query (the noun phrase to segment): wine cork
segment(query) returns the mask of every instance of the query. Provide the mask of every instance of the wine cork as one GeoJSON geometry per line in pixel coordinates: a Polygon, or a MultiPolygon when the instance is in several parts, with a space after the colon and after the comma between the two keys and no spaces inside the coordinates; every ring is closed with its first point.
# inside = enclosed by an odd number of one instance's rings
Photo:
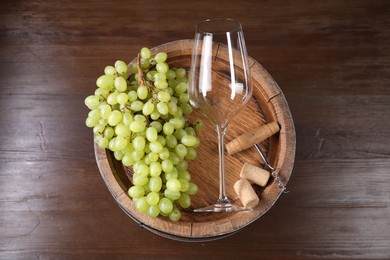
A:
{"type": "Polygon", "coordinates": [[[280,128],[277,122],[272,122],[267,124],[266,124],[259,127],[249,132],[245,133],[231,141],[227,144],[225,146],[227,152],[231,155],[233,154],[247,149],[255,144],[259,143],[270,137],[276,133],[280,130],[280,128]]]}
{"type": "Polygon", "coordinates": [[[262,187],[265,187],[270,177],[270,173],[266,170],[260,168],[247,162],[243,165],[243,166],[240,173],[240,177],[245,179],[262,187]]]}
{"type": "Polygon", "coordinates": [[[244,207],[250,208],[254,208],[259,202],[259,199],[252,186],[248,180],[244,179],[239,179],[234,185],[234,189],[236,193],[241,201],[244,207]]]}

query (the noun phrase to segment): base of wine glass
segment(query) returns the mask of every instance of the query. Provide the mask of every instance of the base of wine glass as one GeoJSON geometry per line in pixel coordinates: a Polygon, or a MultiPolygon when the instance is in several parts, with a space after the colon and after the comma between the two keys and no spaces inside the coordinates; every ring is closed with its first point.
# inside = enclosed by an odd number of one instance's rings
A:
{"type": "Polygon", "coordinates": [[[219,203],[218,201],[218,203],[201,208],[198,209],[194,209],[194,212],[235,212],[248,211],[252,211],[252,208],[248,208],[236,205],[229,203],[219,203]]]}

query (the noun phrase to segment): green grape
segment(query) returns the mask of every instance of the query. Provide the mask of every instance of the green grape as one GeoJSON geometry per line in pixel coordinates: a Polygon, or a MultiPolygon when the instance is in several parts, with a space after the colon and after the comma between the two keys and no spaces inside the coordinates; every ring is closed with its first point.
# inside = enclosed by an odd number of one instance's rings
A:
{"type": "Polygon", "coordinates": [[[111,105],[114,105],[118,103],[117,96],[118,98],[119,93],[111,93],[107,98],[107,103],[111,105]]]}
{"type": "Polygon", "coordinates": [[[156,110],[158,109],[156,109],[151,113],[153,114],[150,114],[151,119],[154,120],[155,120],[159,119],[161,114],[156,110]]]}
{"type": "Polygon", "coordinates": [[[154,86],[159,89],[166,89],[168,87],[168,83],[164,80],[157,80],[154,82],[154,86]]]}
{"type": "MultiPolygon", "coordinates": [[[[178,170],[178,178],[181,179],[188,181],[190,181],[191,177],[190,173],[186,170],[178,170]]],[[[188,165],[188,162],[187,163],[188,165]]]]}
{"type": "Polygon", "coordinates": [[[174,132],[175,137],[179,140],[180,140],[185,136],[187,135],[186,131],[183,129],[176,129],[174,132]]]}
{"type": "Polygon", "coordinates": [[[186,70],[182,68],[177,69],[175,70],[176,76],[176,78],[181,79],[179,78],[184,78],[186,74],[186,70]]]}
{"type": "Polygon", "coordinates": [[[161,162],[162,170],[165,172],[171,172],[173,169],[173,165],[172,161],[168,160],[164,160],[161,162]]]}
{"type": "MultiPolygon", "coordinates": [[[[114,155],[115,159],[119,161],[122,160],[122,159],[124,155],[121,151],[114,151],[114,155]]],[[[115,141],[114,142],[115,144],[115,141]]]]}
{"type": "Polygon", "coordinates": [[[179,95],[185,92],[186,92],[188,87],[186,82],[182,82],[178,84],[175,88],[175,89],[176,94],[180,94],[179,95]]]}
{"type": "Polygon", "coordinates": [[[150,170],[150,174],[152,177],[156,177],[160,176],[161,172],[162,172],[162,168],[160,163],[156,161],[151,163],[149,168],[150,170]]]}
{"type": "Polygon", "coordinates": [[[108,139],[105,137],[101,137],[103,138],[100,138],[98,142],[97,142],[100,148],[104,149],[108,147],[108,143],[109,143],[108,139]]]}
{"type": "Polygon", "coordinates": [[[112,111],[109,116],[107,120],[108,120],[108,124],[111,126],[116,126],[122,119],[122,113],[120,111],[116,110],[114,111],[112,111]]]}
{"type": "Polygon", "coordinates": [[[171,201],[167,198],[162,198],[159,202],[159,207],[161,212],[168,214],[173,210],[173,205],[171,201]]]}
{"type": "Polygon", "coordinates": [[[162,101],[160,102],[165,102],[165,103],[169,101],[171,97],[171,96],[168,92],[164,91],[159,91],[161,92],[158,92],[157,96],[158,100],[162,101]]]}
{"type": "Polygon", "coordinates": [[[123,61],[119,60],[117,60],[114,65],[118,73],[122,74],[127,72],[128,70],[127,64],[123,61]]]}
{"type": "Polygon", "coordinates": [[[121,123],[119,123],[119,124],[115,126],[115,133],[118,137],[119,136],[125,137],[130,135],[130,129],[125,125],[121,123]]]}
{"type": "Polygon", "coordinates": [[[188,103],[182,103],[180,106],[182,110],[184,115],[190,115],[193,111],[192,106],[188,103]]]}
{"type": "Polygon", "coordinates": [[[157,153],[161,153],[163,151],[163,147],[162,144],[156,141],[154,142],[150,142],[149,147],[152,152],[157,153]]]}
{"type": "Polygon", "coordinates": [[[169,124],[170,122],[174,127],[176,129],[180,129],[184,127],[185,123],[185,119],[182,117],[180,118],[173,118],[169,120],[169,124]]]}
{"type": "Polygon", "coordinates": [[[139,121],[144,121],[145,122],[146,121],[146,117],[144,115],[140,114],[136,114],[134,117],[134,120],[139,121]]]}
{"type": "Polygon", "coordinates": [[[152,101],[151,102],[150,100],[146,102],[143,107],[142,112],[145,116],[147,116],[153,113],[155,107],[152,101]]]}
{"type": "Polygon", "coordinates": [[[115,147],[114,149],[118,151],[122,150],[123,149],[127,146],[128,142],[128,139],[125,138],[121,136],[117,136],[116,138],[115,136],[115,144],[114,142],[115,147]]]}
{"type": "Polygon", "coordinates": [[[167,74],[163,73],[156,72],[153,76],[154,81],[166,81],[166,75],[167,74]]]}
{"type": "MultiPolygon", "coordinates": [[[[175,165],[177,165],[181,160],[181,158],[173,152],[172,151],[169,155],[169,160],[175,165]]],[[[188,148],[187,150],[187,155],[188,153],[188,148]]]]}
{"type": "Polygon", "coordinates": [[[157,140],[157,142],[161,143],[162,146],[165,146],[166,144],[166,140],[164,136],[160,135],[158,135],[157,140]]]}
{"type": "Polygon", "coordinates": [[[150,192],[146,197],[146,199],[149,205],[157,205],[160,199],[160,197],[158,193],[154,192],[150,192]]]}
{"type": "Polygon", "coordinates": [[[169,199],[173,201],[178,200],[180,198],[181,194],[180,192],[177,192],[166,189],[164,192],[164,196],[169,199]]]}
{"type": "Polygon", "coordinates": [[[143,100],[147,98],[148,94],[148,90],[146,86],[142,85],[138,87],[137,90],[137,94],[139,99],[143,100]]]}
{"type": "Polygon", "coordinates": [[[107,97],[110,91],[105,89],[99,88],[97,88],[94,93],[96,96],[100,96],[104,98],[108,98],[107,97]]]}
{"type": "Polygon", "coordinates": [[[150,171],[150,168],[144,163],[140,163],[136,169],[134,170],[135,174],[136,174],[140,176],[147,177],[150,171]]]}
{"type": "Polygon", "coordinates": [[[163,126],[163,130],[164,134],[168,136],[168,135],[172,135],[175,129],[173,124],[169,122],[165,123],[163,126]]]}
{"type": "Polygon", "coordinates": [[[100,109],[97,108],[92,110],[88,113],[88,117],[94,120],[99,121],[101,117],[101,114],[100,109]]]}
{"type": "Polygon", "coordinates": [[[103,133],[105,128],[105,125],[103,125],[99,123],[93,127],[93,132],[95,135],[99,135],[103,133]]]}
{"type": "Polygon", "coordinates": [[[178,179],[181,185],[180,193],[181,192],[187,192],[189,188],[189,182],[186,180],[182,179],[178,179]]]}
{"type": "Polygon", "coordinates": [[[103,89],[110,90],[114,88],[114,76],[110,75],[102,75],[97,79],[96,84],[98,87],[103,89]]]}
{"type": "Polygon", "coordinates": [[[178,221],[181,217],[181,213],[179,209],[176,208],[175,207],[169,215],[169,219],[172,221],[178,221]]]}
{"type": "Polygon", "coordinates": [[[159,156],[161,160],[165,160],[169,158],[170,154],[169,150],[168,150],[165,146],[159,154],[159,156]]]}
{"type": "Polygon", "coordinates": [[[128,195],[133,198],[139,198],[144,196],[145,192],[144,188],[140,186],[134,186],[130,187],[128,191],[128,195]]]}
{"type": "Polygon", "coordinates": [[[142,110],[144,105],[141,101],[137,100],[136,100],[132,102],[130,106],[130,109],[137,112],[142,110]]]}
{"type": "Polygon", "coordinates": [[[204,124],[202,120],[198,119],[194,121],[195,129],[196,132],[198,132],[204,129],[204,124]]]}
{"type": "Polygon", "coordinates": [[[145,59],[141,58],[140,62],[141,60],[141,68],[143,69],[147,69],[145,68],[149,67],[150,63],[149,64],[149,59],[145,59]]]}
{"type": "Polygon", "coordinates": [[[165,73],[163,74],[167,73],[167,72],[169,69],[169,67],[167,63],[163,62],[158,62],[156,65],[156,70],[160,73],[165,73]]]}
{"type": "Polygon", "coordinates": [[[151,162],[150,163],[149,158],[150,157],[146,156],[144,158],[144,163],[148,166],[149,166],[151,162]]]}
{"type": "Polygon", "coordinates": [[[130,153],[135,150],[134,149],[134,148],[132,143],[130,142],[128,142],[127,146],[123,149],[122,150],[123,153],[126,154],[130,153]]]}
{"type": "Polygon", "coordinates": [[[185,193],[182,193],[179,199],[178,200],[179,205],[183,208],[187,208],[190,207],[191,203],[191,200],[189,195],[185,193]]]}
{"type": "Polygon", "coordinates": [[[181,184],[179,180],[177,179],[172,179],[174,178],[167,180],[166,185],[167,189],[174,192],[179,192],[181,189],[181,184]]]}
{"type": "Polygon", "coordinates": [[[182,93],[181,95],[180,93],[179,100],[178,98],[179,102],[184,103],[188,103],[189,101],[189,95],[186,93],[182,93]]]}
{"type": "Polygon", "coordinates": [[[196,132],[193,127],[186,127],[184,130],[186,131],[187,135],[196,136],[196,132]]]}
{"type": "Polygon", "coordinates": [[[128,101],[129,97],[127,93],[121,93],[119,94],[118,94],[117,98],[117,102],[120,104],[124,104],[128,101]]]}
{"type": "Polygon", "coordinates": [[[147,214],[151,217],[156,218],[160,213],[160,209],[158,205],[153,205],[149,206],[149,207],[147,211],[147,214]]]}
{"type": "Polygon", "coordinates": [[[188,169],[188,161],[184,160],[180,161],[176,166],[177,170],[180,171],[184,171],[188,169]]]}
{"type": "Polygon", "coordinates": [[[130,65],[130,71],[133,75],[134,74],[138,73],[138,68],[136,63],[134,63],[130,65]]]}
{"type": "Polygon", "coordinates": [[[134,119],[131,113],[127,112],[126,112],[122,114],[124,115],[123,116],[122,121],[124,125],[129,126],[132,121],[133,123],[134,119]]]}
{"type": "Polygon", "coordinates": [[[164,115],[168,114],[169,110],[167,104],[163,102],[158,102],[156,107],[157,107],[158,112],[163,115],[164,115]]]}
{"type": "Polygon", "coordinates": [[[154,77],[157,72],[156,70],[151,70],[147,72],[146,75],[146,79],[149,81],[153,81],[154,79],[154,77]]]}
{"type": "Polygon", "coordinates": [[[101,117],[104,119],[108,119],[109,116],[112,111],[112,110],[111,106],[105,103],[100,106],[101,113],[101,117]]]}
{"type": "Polygon", "coordinates": [[[146,126],[144,121],[139,120],[135,120],[130,123],[129,128],[132,132],[137,133],[144,131],[144,130],[146,126]]]}
{"type": "Polygon", "coordinates": [[[187,149],[187,153],[186,158],[189,160],[195,160],[197,156],[197,154],[196,149],[192,147],[188,147],[187,149]]]}
{"type": "Polygon", "coordinates": [[[107,75],[115,76],[115,75],[117,72],[115,68],[116,67],[110,66],[106,66],[104,70],[104,73],[107,75]]]}
{"type": "Polygon", "coordinates": [[[157,63],[165,62],[167,59],[167,53],[163,52],[160,52],[156,54],[155,59],[157,63]]]}
{"type": "Polygon", "coordinates": [[[161,190],[162,186],[162,180],[161,178],[156,176],[157,177],[151,177],[149,180],[149,187],[151,191],[155,192],[159,192],[161,190]]]}
{"type": "Polygon", "coordinates": [[[122,162],[124,166],[130,166],[134,164],[135,162],[132,156],[131,152],[127,153],[126,152],[122,158],[122,162]]]}
{"type": "Polygon", "coordinates": [[[162,122],[156,121],[154,121],[150,123],[150,126],[155,128],[157,132],[160,132],[161,131],[163,127],[161,123],[162,122]]]}
{"type": "Polygon", "coordinates": [[[151,53],[149,49],[145,47],[143,47],[140,52],[141,57],[144,59],[149,59],[151,57],[151,53]]]}
{"type": "Polygon", "coordinates": [[[176,74],[173,70],[169,69],[171,70],[168,70],[166,74],[166,78],[169,80],[175,79],[176,78],[176,74]]]}
{"type": "Polygon", "coordinates": [[[189,195],[194,195],[196,194],[198,190],[198,186],[196,184],[189,182],[189,187],[186,193],[189,195]]]}
{"type": "Polygon", "coordinates": [[[168,180],[173,179],[177,179],[179,175],[177,170],[175,169],[177,168],[172,168],[174,169],[170,172],[165,172],[164,175],[165,179],[168,180]]]}
{"type": "Polygon", "coordinates": [[[138,95],[136,91],[132,90],[128,92],[129,100],[131,102],[136,101],[138,99],[138,95]]]}
{"type": "Polygon", "coordinates": [[[154,163],[152,162],[157,162],[159,158],[159,155],[156,153],[151,152],[147,154],[149,155],[148,156],[150,163],[151,161],[151,165],[154,163]]]}
{"type": "Polygon", "coordinates": [[[175,115],[175,113],[177,113],[178,108],[176,103],[175,102],[171,100],[172,101],[169,101],[167,105],[168,105],[168,110],[171,115],[175,115]]]}
{"type": "Polygon", "coordinates": [[[115,77],[114,85],[116,89],[120,92],[122,92],[126,91],[127,87],[127,83],[125,79],[121,77],[117,77],[116,79],[115,77]]]}
{"type": "Polygon", "coordinates": [[[177,139],[174,135],[167,135],[166,138],[166,145],[170,148],[175,148],[177,145],[178,144],[177,139]]]}
{"type": "Polygon", "coordinates": [[[132,150],[132,156],[135,161],[138,161],[144,157],[144,151],[138,151],[134,150],[133,152],[132,150]]]}
{"type": "Polygon", "coordinates": [[[106,127],[103,134],[104,134],[104,136],[108,139],[112,139],[112,136],[113,138],[115,132],[113,128],[111,127],[106,127]]]}
{"type": "Polygon", "coordinates": [[[139,175],[134,175],[133,178],[133,184],[137,186],[142,186],[148,183],[149,179],[148,181],[148,177],[139,175]]]}
{"type": "Polygon", "coordinates": [[[132,142],[133,144],[134,150],[141,151],[143,151],[145,148],[145,138],[141,136],[138,136],[134,138],[132,142]]]}
{"type": "Polygon", "coordinates": [[[105,119],[101,118],[98,122],[99,124],[105,127],[105,125],[106,127],[108,123],[107,119],[105,119]]]}
{"type": "Polygon", "coordinates": [[[100,104],[100,100],[99,96],[93,95],[88,96],[85,100],[85,102],[84,102],[87,107],[92,110],[93,109],[97,109],[100,104]]]}
{"type": "Polygon", "coordinates": [[[142,212],[146,212],[149,207],[149,205],[146,200],[146,197],[140,197],[139,199],[138,197],[136,201],[135,199],[135,206],[137,210],[137,211],[142,212]]]}
{"type": "Polygon", "coordinates": [[[175,147],[175,151],[178,156],[182,158],[184,158],[187,154],[187,150],[186,146],[182,144],[179,144],[175,147]]]}
{"type": "Polygon", "coordinates": [[[152,127],[148,127],[150,128],[147,128],[146,133],[146,137],[149,142],[153,142],[157,140],[158,134],[156,128],[152,127]]]}
{"type": "Polygon", "coordinates": [[[180,118],[184,116],[182,115],[184,115],[181,107],[178,107],[176,112],[173,116],[177,118],[180,118]]]}
{"type": "Polygon", "coordinates": [[[181,143],[184,144],[184,145],[189,147],[194,146],[198,143],[198,141],[197,137],[190,135],[186,135],[181,138],[181,143]]]}

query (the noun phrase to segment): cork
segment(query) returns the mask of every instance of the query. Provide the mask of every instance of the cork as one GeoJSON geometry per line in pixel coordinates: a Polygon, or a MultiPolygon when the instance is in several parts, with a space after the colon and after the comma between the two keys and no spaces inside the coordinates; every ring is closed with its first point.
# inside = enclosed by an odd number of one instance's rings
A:
{"type": "Polygon", "coordinates": [[[259,199],[252,186],[248,180],[244,179],[239,179],[234,185],[234,189],[236,193],[241,201],[244,207],[250,208],[254,208],[259,202],[259,199]]]}
{"type": "Polygon", "coordinates": [[[266,186],[270,177],[270,173],[266,170],[260,168],[256,166],[246,162],[243,166],[240,173],[240,177],[248,180],[249,181],[262,187],[266,186]]]}
{"type": "Polygon", "coordinates": [[[227,144],[225,146],[227,152],[231,155],[247,149],[255,144],[260,143],[266,139],[270,137],[276,133],[279,132],[280,128],[277,122],[272,122],[261,126],[257,128],[243,134],[231,141],[227,144]]]}

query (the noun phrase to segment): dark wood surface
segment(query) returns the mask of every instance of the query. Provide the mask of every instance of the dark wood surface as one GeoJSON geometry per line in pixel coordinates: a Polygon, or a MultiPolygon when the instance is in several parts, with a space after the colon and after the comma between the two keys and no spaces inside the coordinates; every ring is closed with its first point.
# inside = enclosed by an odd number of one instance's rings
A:
{"type": "Polygon", "coordinates": [[[2,1],[0,12],[0,259],[71,259],[75,258],[128,259],[197,259],[201,258],[306,259],[320,258],[329,259],[390,259],[390,249],[390,1],[357,1],[153,1],[2,1]],[[195,24],[203,19],[227,16],[240,20],[243,25],[249,54],[263,65],[279,84],[287,99],[294,119],[297,136],[296,162],[288,187],[290,193],[283,195],[267,214],[237,234],[218,241],[202,243],[178,242],[159,237],[138,226],[118,207],[101,179],[94,156],[91,130],[83,125],[87,111],[82,100],[95,89],[95,81],[105,66],[118,59],[131,60],[142,46],[152,47],[170,41],[193,38],[195,24]]]}

